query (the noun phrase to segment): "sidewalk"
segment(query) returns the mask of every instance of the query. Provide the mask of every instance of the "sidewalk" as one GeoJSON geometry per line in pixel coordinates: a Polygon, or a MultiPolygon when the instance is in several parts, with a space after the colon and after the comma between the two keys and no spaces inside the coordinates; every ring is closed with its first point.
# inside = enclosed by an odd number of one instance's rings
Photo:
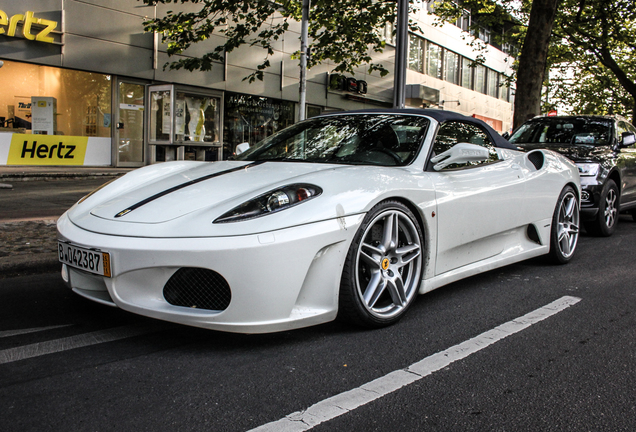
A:
{"type": "MultiPolygon", "coordinates": [[[[98,185],[132,170],[134,168],[86,167],[0,166],[0,278],[22,274],[46,272],[59,270],[60,266],[57,256],[57,245],[56,222],[58,217],[77,200],[98,185]],[[36,182],[29,185],[46,185],[48,189],[44,193],[63,196],[70,203],[65,205],[63,199],[53,207],[49,200],[45,200],[29,191],[22,182],[36,182]],[[84,185],[86,190],[78,190],[78,185],[84,185]],[[15,217],[16,214],[24,213],[25,217],[15,217]],[[26,203],[30,204],[28,213],[26,209],[26,203]],[[77,179],[83,180],[78,184],[77,179]]],[[[50,196],[51,201],[55,201],[56,196],[50,196]]]]}

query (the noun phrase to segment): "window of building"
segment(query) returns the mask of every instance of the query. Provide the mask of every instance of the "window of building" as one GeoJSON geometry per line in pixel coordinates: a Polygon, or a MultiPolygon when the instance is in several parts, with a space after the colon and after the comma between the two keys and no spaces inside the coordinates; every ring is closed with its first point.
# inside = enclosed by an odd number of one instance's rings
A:
{"type": "Polygon", "coordinates": [[[487,69],[487,94],[492,97],[496,98],[498,97],[499,81],[499,74],[495,71],[491,69],[487,69]]]}
{"type": "Polygon", "coordinates": [[[409,53],[408,68],[417,72],[422,73],[424,72],[424,39],[421,38],[413,34],[409,34],[409,53]]]}
{"type": "Polygon", "coordinates": [[[426,47],[426,73],[431,76],[442,80],[442,47],[438,45],[431,42],[427,42],[426,47]]]}
{"type": "Polygon", "coordinates": [[[0,81],[5,84],[0,95],[0,130],[4,130],[28,134],[33,133],[56,135],[100,137],[110,137],[112,116],[111,105],[111,75],[76,71],[9,61],[5,61],[0,73],[0,81]],[[50,114],[33,119],[32,114],[32,104],[48,100],[53,105],[50,114]]]}
{"type": "Polygon", "coordinates": [[[462,58],[461,61],[462,65],[461,66],[461,83],[462,87],[469,89],[473,89],[473,79],[474,67],[471,67],[471,61],[466,58],[462,58]]]}
{"type": "Polygon", "coordinates": [[[444,79],[449,82],[457,85],[459,82],[460,70],[459,65],[460,59],[459,55],[451,51],[445,50],[444,55],[444,79]]]}
{"type": "Polygon", "coordinates": [[[505,81],[505,77],[501,76],[500,77],[500,81],[501,83],[499,89],[499,99],[509,102],[510,100],[510,88],[509,83],[505,81]]]}
{"type": "Polygon", "coordinates": [[[476,65],[474,69],[474,90],[484,94],[486,94],[486,67],[482,65],[476,65]]]}

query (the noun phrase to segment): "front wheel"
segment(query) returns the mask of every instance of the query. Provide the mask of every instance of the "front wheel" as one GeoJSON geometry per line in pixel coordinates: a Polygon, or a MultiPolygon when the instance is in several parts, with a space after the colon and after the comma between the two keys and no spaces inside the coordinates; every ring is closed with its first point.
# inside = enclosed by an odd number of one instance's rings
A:
{"type": "Polygon", "coordinates": [[[566,186],[562,191],[557,202],[553,215],[550,240],[550,257],[553,262],[560,264],[564,264],[570,261],[575,251],[579,234],[579,208],[578,195],[571,186],[566,186]]]}
{"type": "Polygon", "coordinates": [[[356,324],[368,327],[383,327],[397,322],[404,314],[415,298],[419,288],[423,266],[423,238],[422,231],[413,213],[402,203],[395,201],[386,201],[374,206],[367,215],[355,236],[346,258],[341,283],[339,301],[339,316],[356,324]]]}
{"type": "Polygon", "coordinates": [[[619,193],[616,183],[612,180],[607,180],[607,181],[602,190],[599,205],[599,210],[596,220],[585,223],[585,228],[591,235],[608,237],[612,235],[616,229],[617,221],[618,223],[619,199],[618,201],[619,193]]]}

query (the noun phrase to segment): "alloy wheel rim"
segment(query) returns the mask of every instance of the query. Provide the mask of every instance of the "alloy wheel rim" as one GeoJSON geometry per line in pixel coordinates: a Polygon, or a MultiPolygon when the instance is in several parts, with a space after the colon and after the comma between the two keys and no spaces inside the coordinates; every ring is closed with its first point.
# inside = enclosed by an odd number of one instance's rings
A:
{"type": "Polygon", "coordinates": [[[422,267],[421,253],[422,248],[420,236],[414,223],[403,212],[395,210],[388,210],[379,214],[366,228],[357,251],[356,262],[356,286],[358,295],[366,309],[373,315],[379,318],[391,318],[398,314],[405,308],[416,293],[422,267]]]}
{"type": "Polygon", "coordinates": [[[563,198],[559,210],[557,237],[558,244],[560,251],[565,258],[571,257],[576,247],[579,233],[579,220],[578,203],[576,197],[573,192],[568,192],[563,198]]]}
{"type": "Polygon", "coordinates": [[[608,193],[606,198],[604,214],[606,225],[609,229],[613,226],[616,220],[617,209],[616,206],[616,194],[614,190],[610,189],[608,193]]]}

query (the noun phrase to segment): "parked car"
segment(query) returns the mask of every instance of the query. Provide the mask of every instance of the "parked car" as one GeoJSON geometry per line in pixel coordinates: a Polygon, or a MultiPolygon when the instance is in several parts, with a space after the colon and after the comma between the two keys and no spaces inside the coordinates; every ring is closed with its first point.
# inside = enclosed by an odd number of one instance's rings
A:
{"type": "Polygon", "coordinates": [[[578,167],[582,185],[581,208],[581,219],[587,231],[592,235],[611,236],[615,231],[620,211],[630,211],[636,221],[636,128],[620,116],[568,116],[536,117],[526,122],[513,133],[509,140],[520,149],[527,151],[542,148],[557,151],[574,161],[578,167]]]}
{"type": "Polygon", "coordinates": [[[339,316],[367,327],[387,326],[400,319],[419,294],[484,271],[547,253],[557,263],[567,263],[575,252],[578,236],[580,183],[577,167],[564,156],[544,150],[521,153],[481,120],[441,110],[381,110],[322,115],[298,123],[241,152],[236,159],[216,162],[176,161],[152,165],[132,171],[79,201],[58,220],[59,250],[63,278],[75,293],[91,300],[155,318],[218,330],[247,333],[280,331],[327,322],[339,316]]]}

